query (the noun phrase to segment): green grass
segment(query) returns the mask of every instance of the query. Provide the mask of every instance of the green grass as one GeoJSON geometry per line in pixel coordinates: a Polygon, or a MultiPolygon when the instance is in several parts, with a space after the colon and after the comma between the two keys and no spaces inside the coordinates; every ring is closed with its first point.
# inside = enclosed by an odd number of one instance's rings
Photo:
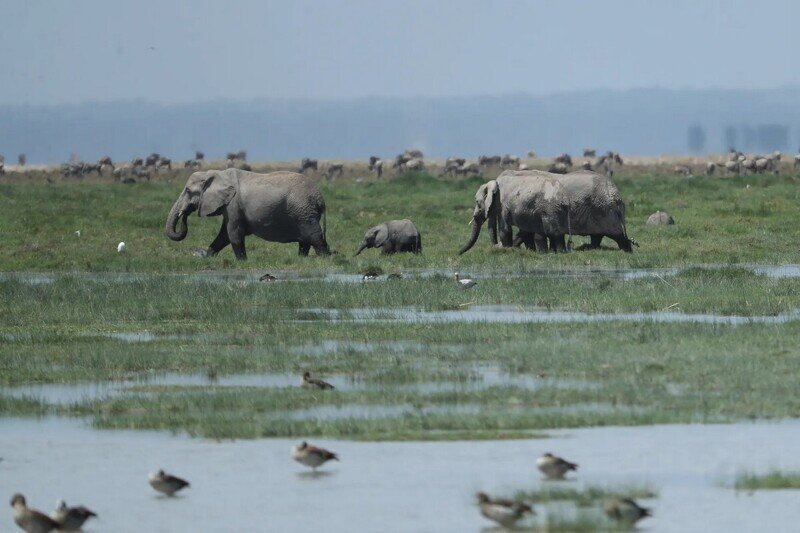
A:
{"type": "Polygon", "coordinates": [[[610,250],[555,255],[516,250],[493,250],[484,238],[467,254],[457,257],[457,249],[468,239],[474,192],[485,179],[441,180],[421,173],[384,181],[321,183],[328,208],[328,236],[332,247],[342,253],[328,258],[297,258],[297,246],[268,243],[253,237],[247,239],[249,261],[237,264],[230,249],[211,259],[199,259],[189,254],[193,249],[207,246],[219,230],[220,220],[191,218],[188,238],[180,243],[171,242],[162,234],[166,216],[184,180],[126,185],[93,182],[7,183],[0,185],[4,208],[0,214],[4,245],[0,251],[0,271],[113,271],[186,272],[229,268],[362,271],[372,264],[387,272],[410,268],[508,269],[575,266],[653,267],[696,263],[797,262],[800,230],[794,222],[800,193],[800,179],[792,176],[747,176],[723,179],[700,177],[690,180],[656,175],[626,176],[616,179],[627,204],[629,234],[642,245],[632,255],[610,250]],[[415,221],[423,235],[424,254],[380,257],[375,250],[351,257],[367,228],[383,220],[408,217],[415,221]],[[671,212],[677,221],[674,227],[646,227],[647,216],[659,208],[671,212]],[[116,244],[124,240],[128,245],[128,253],[116,254],[116,244]]]}
{"type": "Polygon", "coordinates": [[[776,470],[763,474],[757,474],[750,472],[744,472],[737,474],[734,483],[734,488],[738,490],[768,490],[791,489],[800,489],[800,473],[796,472],[783,472],[776,470]]]}

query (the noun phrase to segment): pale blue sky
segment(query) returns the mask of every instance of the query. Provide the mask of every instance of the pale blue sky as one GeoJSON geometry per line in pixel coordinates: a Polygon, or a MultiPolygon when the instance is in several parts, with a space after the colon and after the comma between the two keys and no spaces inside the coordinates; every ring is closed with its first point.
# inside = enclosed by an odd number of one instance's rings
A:
{"type": "Polygon", "coordinates": [[[800,84],[797,56],[800,45],[800,2],[793,0],[738,1],[734,0],[648,1],[558,1],[416,0],[389,2],[374,0],[290,1],[148,0],[121,2],[106,0],[1,0],[0,5],[0,103],[43,104],[138,98],[167,103],[206,101],[221,98],[305,98],[348,99],[369,96],[434,96],[523,93],[540,94],[599,88],[767,88],[800,84]]]}

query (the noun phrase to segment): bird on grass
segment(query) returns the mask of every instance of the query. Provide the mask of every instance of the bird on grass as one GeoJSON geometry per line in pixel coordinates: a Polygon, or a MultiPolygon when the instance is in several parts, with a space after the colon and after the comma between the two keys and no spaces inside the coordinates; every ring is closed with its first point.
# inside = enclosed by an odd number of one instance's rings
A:
{"type": "Polygon", "coordinates": [[[157,472],[149,474],[148,479],[149,484],[157,491],[169,496],[173,496],[177,492],[185,488],[190,486],[189,482],[178,477],[165,473],[163,469],[159,469],[157,472]]]}
{"type": "Polygon", "coordinates": [[[270,282],[278,280],[275,276],[269,273],[265,273],[265,274],[259,277],[259,281],[266,282],[270,282]]]}
{"type": "Polygon", "coordinates": [[[458,272],[456,272],[454,277],[457,284],[461,289],[468,289],[473,287],[478,283],[474,280],[469,278],[461,278],[458,272]]]}
{"type": "Polygon", "coordinates": [[[390,273],[387,277],[388,280],[402,279],[403,277],[401,273],[399,272],[393,272],[395,273],[390,273]]]}
{"type": "Polygon", "coordinates": [[[649,508],[645,508],[638,505],[634,500],[626,498],[614,498],[605,501],[603,507],[607,516],[615,521],[631,525],[646,517],[652,516],[652,512],[649,508]]]}
{"type": "Polygon", "coordinates": [[[27,533],[46,533],[57,529],[61,525],[48,516],[27,506],[25,497],[19,493],[15,493],[11,500],[11,505],[13,509],[14,521],[18,527],[27,533]]]}
{"type": "Polygon", "coordinates": [[[302,376],[302,380],[301,387],[306,388],[316,389],[323,390],[332,390],[336,388],[333,385],[320,379],[312,378],[310,372],[306,371],[302,376]]]}
{"type": "Polygon", "coordinates": [[[486,493],[478,492],[476,496],[481,515],[505,527],[512,527],[524,516],[529,513],[535,514],[531,506],[523,502],[518,502],[506,499],[492,499],[486,493]]]}
{"type": "Polygon", "coordinates": [[[124,252],[125,251],[127,247],[125,242],[120,242],[117,247],[117,251],[120,253],[124,252]]]}
{"type": "Polygon", "coordinates": [[[60,524],[59,530],[64,531],[80,531],[84,523],[91,517],[97,517],[97,514],[84,506],[68,507],[64,500],[58,500],[56,509],[51,516],[54,520],[60,524]]]}
{"type": "Polygon", "coordinates": [[[372,267],[374,268],[368,268],[364,273],[362,279],[363,282],[369,281],[373,281],[378,279],[382,272],[381,269],[372,267]]]}
{"type": "Polygon", "coordinates": [[[291,451],[293,459],[299,463],[312,468],[313,472],[320,466],[330,460],[340,461],[336,453],[308,444],[305,440],[298,445],[293,446],[291,451]]]}
{"type": "Polygon", "coordinates": [[[560,457],[554,455],[548,452],[537,459],[537,467],[548,479],[563,479],[566,473],[571,470],[577,471],[578,464],[572,463],[560,457]]]}

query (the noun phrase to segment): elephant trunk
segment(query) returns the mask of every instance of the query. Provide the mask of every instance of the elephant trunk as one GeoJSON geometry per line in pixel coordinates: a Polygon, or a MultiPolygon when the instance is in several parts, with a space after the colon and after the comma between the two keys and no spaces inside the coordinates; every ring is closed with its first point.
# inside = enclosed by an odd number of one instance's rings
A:
{"type": "Polygon", "coordinates": [[[355,256],[359,255],[364,249],[368,247],[368,245],[366,242],[362,242],[358,249],[357,250],[354,255],[355,256]]]}
{"type": "Polygon", "coordinates": [[[469,250],[473,247],[477,240],[480,234],[481,227],[485,219],[481,216],[475,215],[472,220],[472,233],[470,238],[466,244],[460,249],[459,254],[462,254],[469,250]]]}
{"type": "Polygon", "coordinates": [[[188,227],[187,222],[188,212],[182,210],[180,206],[181,202],[178,199],[172,207],[168,216],[165,228],[166,235],[173,241],[180,241],[184,239],[188,232],[188,227]]]}

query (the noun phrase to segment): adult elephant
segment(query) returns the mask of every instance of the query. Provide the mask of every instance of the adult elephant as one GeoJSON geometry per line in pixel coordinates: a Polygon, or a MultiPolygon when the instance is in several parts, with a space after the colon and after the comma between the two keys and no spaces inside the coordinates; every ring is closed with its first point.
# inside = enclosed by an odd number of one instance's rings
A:
{"type": "Polygon", "coordinates": [[[627,236],[625,225],[625,207],[618,190],[608,177],[593,172],[581,171],[562,176],[540,171],[505,171],[498,178],[481,186],[476,193],[470,240],[462,247],[460,254],[468,251],[477,241],[483,222],[488,221],[491,242],[497,243],[497,228],[500,228],[500,241],[504,247],[513,245],[512,227],[516,226],[525,239],[533,240],[533,234],[538,235],[539,242],[534,244],[537,249],[542,249],[545,238],[549,240],[551,249],[561,251],[566,249],[564,235],[590,235],[592,247],[598,247],[604,235],[614,239],[623,251],[632,251],[633,242],[627,236]]]}
{"type": "Polygon", "coordinates": [[[316,185],[303,175],[287,171],[261,174],[235,169],[229,169],[222,171],[215,170],[195,172],[190,176],[184,189],[169,212],[165,230],[167,236],[174,241],[181,241],[188,233],[187,216],[196,210],[203,217],[222,215],[223,219],[219,233],[205,252],[205,256],[213,256],[230,243],[237,258],[246,260],[245,237],[252,234],[268,241],[285,243],[298,242],[300,255],[307,256],[312,245],[317,255],[327,255],[329,250],[324,231],[319,222],[325,212],[325,203],[316,185]]]}
{"type": "Polygon", "coordinates": [[[459,251],[461,255],[473,247],[479,236],[483,223],[488,221],[491,243],[497,243],[499,227],[501,244],[506,247],[513,245],[512,227],[516,226],[522,231],[547,237],[555,249],[564,250],[565,246],[563,235],[567,233],[568,201],[564,188],[552,174],[527,171],[505,171],[496,179],[481,185],[476,193],[472,221],[472,234],[469,240],[459,251]]]}
{"type": "Polygon", "coordinates": [[[379,224],[369,229],[365,234],[364,238],[355,255],[359,255],[365,248],[382,248],[382,254],[391,254],[397,252],[406,252],[421,253],[422,249],[420,232],[410,219],[404,219],[402,220],[393,220],[379,224]]]}

